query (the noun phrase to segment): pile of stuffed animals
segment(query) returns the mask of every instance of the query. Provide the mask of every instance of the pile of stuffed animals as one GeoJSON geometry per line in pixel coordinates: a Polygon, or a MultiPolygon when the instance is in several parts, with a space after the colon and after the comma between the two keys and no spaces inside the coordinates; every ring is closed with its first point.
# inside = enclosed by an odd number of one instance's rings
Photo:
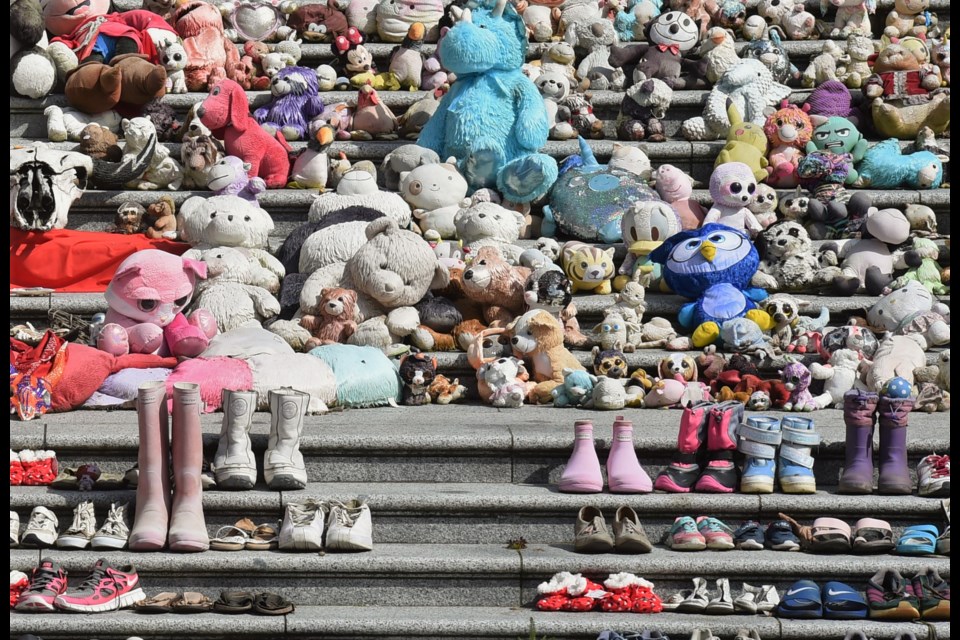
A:
{"type": "Polygon", "coordinates": [[[929,206],[875,207],[869,189],[942,189],[948,155],[937,143],[949,130],[949,30],[923,2],[897,3],[880,34],[871,32],[872,3],[843,2],[824,19],[793,0],[762,0],[751,17],[737,0],[468,2],[343,0],[322,4],[143,0],[143,8],[112,13],[108,0],[16,0],[11,5],[12,92],[27,99],[50,98],[44,111],[49,141],[78,143],[75,151],[40,145],[11,149],[11,226],[26,232],[69,233],[68,210],[86,189],[160,192],[153,198],[123,197],[104,244],[136,237],[136,248],[117,259],[105,293],[110,310],[96,325],[96,347],[117,359],[134,354],[182,358],[185,370],[250,349],[223,338],[240,334],[277,345],[273,354],[314,354],[340,385],[330,402],[372,404],[390,395],[407,404],[446,403],[468,397],[468,388],[439,374],[432,352],[465,351],[482,400],[500,408],[536,403],[604,409],[681,406],[709,398],[801,411],[835,407],[849,388],[879,389],[897,375],[915,385],[925,411],[949,407],[949,374],[927,364],[926,349],[949,346],[949,272],[937,262],[944,247],[929,206]],[[677,166],[652,163],[642,146],[677,139],[717,143],[707,202],[697,198],[695,178],[677,166]],[[395,383],[371,401],[348,400],[349,360],[367,352],[407,356],[389,373],[395,383]],[[260,205],[276,189],[311,190],[315,199],[277,247],[274,218],[260,205]],[[830,328],[830,312],[802,294],[875,295],[848,325],[830,328]],[[337,141],[384,141],[391,148],[379,167],[330,150],[337,141]],[[823,38],[823,49],[802,73],[791,64],[785,41],[823,38]],[[675,98],[693,89],[705,95],[699,116],[671,121],[675,98]],[[679,296],[676,320],[646,317],[650,294],[679,296]],[[654,372],[628,368],[628,354],[645,349],[669,350],[654,372]],[[598,95],[620,99],[616,123],[597,119],[592,103],[598,95]],[[596,326],[580,326],[575,296],[585,294],[599,312],[596,326]],[[575,140],[578,152],[559,162],[545,150],[549,140],[575,140]],[[332,62],[315,68],[300,64],[317,45],[329,49],[332,62]],[[616,138],[606,164],[600,164],[589,140],[616,138]],[[389,64],[377,68],[372,43],[390,43],[389,64]],[[192,97],[187,114],[177,110],[166,93],[192,97]],[[779,377],[762,374],[786,358],[779,377]]]}

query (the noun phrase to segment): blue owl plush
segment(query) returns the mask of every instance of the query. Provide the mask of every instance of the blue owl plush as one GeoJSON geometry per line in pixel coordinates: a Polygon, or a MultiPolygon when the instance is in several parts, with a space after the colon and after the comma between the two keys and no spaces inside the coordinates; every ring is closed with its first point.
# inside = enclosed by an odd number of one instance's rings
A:
{"type": "Polygon", "coordinates": [[[549,129],[546,107],[537,87],[520,71],[525,61],[527,44],[524,23],[513,7],[504,0],[499,0],[492,10],[482,5],[474,10],[465,10],[462,18],[445,36],[440,45],[440,54],[446,69],[456,74],[456,80],[420,133],[418,144],[434,151],[444,158],[455,157],[461,174],[466,178],[472,190],[495,186],[506,199],[520,203],[530,202],[545,194],[557,178],[558,170],[555,159],[537,152],[546,143],[549,129]]]}
{"type": "Polygon", "coordinates": [[[751,287],[750,282],[759,264],[758,252],[745,233],[718,223],[709,223],[698,229],[688,230],[672,236],[650,254],[650,261],[663,265],[663,278],[674,292],[693,301],[683,306],[678,315],[679,323],[686,328],[693,328],[692,343],[699,348],[714,342],[719,335],[721,323],[729,319],[746,316],[766,331],[772,326],[770,316],[755,305],[767,297],[766,290],[751,287]]]}

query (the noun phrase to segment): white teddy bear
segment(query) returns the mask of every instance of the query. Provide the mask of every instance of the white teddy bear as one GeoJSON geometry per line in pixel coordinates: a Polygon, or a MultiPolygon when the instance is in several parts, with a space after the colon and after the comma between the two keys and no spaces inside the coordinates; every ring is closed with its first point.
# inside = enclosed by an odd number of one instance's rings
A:
{"type": "Polygon", "coordinates": [[[474,255],[484,246],[494,246],[499,250],[504,260],[511,264],[518,264],[522,248],[515,244],[519,238],[525,222],[523,214],[503,207],[492,202],[476,202],[464,199],[454,217],[455,235],[462,241],[463,248],[474,255]]]}
{"type": "Polygon", "coordinates": [[[859,354],[851,349],[839,349],[832,354],[828,364],[812,363],[810,368],[813,379],[825,380],[823,393],[814,397],[814,401],[819,409],[834,408],[843,408],[843,395],[853,388],[858,378],[858,372],[861,362],[859,354]]]}
{"type": "Polygon", "coordinates": [[[160,52],[160,60],[167,73],[166,88],[166,93],[177,94],[187,93],[187,87],[185,79],[185,69],[189,61],[188,56],[181,42],[177,41],[167,44],[160,52]]]}
{"type": "Polygon", "coordinates": [[[520,377],[525,371],[524,362],[513,356],[500,358],[484,364],[477,370],[477,379],[486,382],[491,392],[489,401],[492,406],[503,408],[518,408],[522,406],[526,392],[525,386],[520,377]]]}
{"type": "Polygon", "coordinates": [[[281,310],[279,302],[263,285],[279,287],[275,274],[261,267],[258,261],[247,250],[219,247],[201,252],[200,260],[207,264],[207,279],[198,284],[193,306],[203,308],[213,314],[222,333],[241,327],[261,326],[263,321],[278,315],[281,310]]]}
{"type": "Polygon", "coordinates": [[[454,218],[460,207],[460,203],[468,191],[468,184],[461,174],[457,171],[455,158],[450,157],[445,163],[434,163],[422,164],[410,171],[400,173],[399,191],[404,200],[413,208],[413,214],[422,232],[435,231],[444,239],[454,238],[456,233],[454,218]]]}

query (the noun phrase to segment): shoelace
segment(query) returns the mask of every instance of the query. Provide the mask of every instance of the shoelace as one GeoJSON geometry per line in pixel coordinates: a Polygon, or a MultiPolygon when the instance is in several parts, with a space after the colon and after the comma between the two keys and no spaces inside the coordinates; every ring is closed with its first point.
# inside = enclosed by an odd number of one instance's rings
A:
{"type": "Polygon", "coordinates": [[[931,478],[942,478],[950,475],[950,459],[947,455],[938,457],[938,458],[934,464],[931,474],[931,478]]]}
{"type": "Polygon", "coordinates": [[[53,581],[60,579],[60,571],[51,568],[37,567],[34,571],[30,584],[27,591],[44,591],[53,581]]]}
{"type": "Polygon", "coordinates": [[[702,521],[705,528],[711,533],[723,533],[732,534],[733,533],[730,527],[715,518],[710,517],[702,521]]]}
{"type": "Polygon", "coordinates": [[[111,506],[106,520],[101,528],[101,532],[107,535],[116,536],[126,536],[129,532],[125,519],[124,511],[123,507],[111,506]]]}
{"type": "Polygon", "coordinates": [[[673,533],[698,533],[696,523],[689,519],[684,519],[684,520],[677,522],[673,525],[674,529],[673,533]]]}
{"type": "Polygon", "coordinates": [[[34,511],[28,524],[28,529],[43,529],[50,528],[55,531],[57,526],[54,518],[45,512],[41,511],[34,511]]]}
{"type": "Polygon", "coordinates": [[[594,518],[590,523],[581,530],[581,535],[585,536],[589,536],[599,532],[603,530],[602,520],[599,518],[594,518]]]}
{"type": "Polygon", "coordinates": [[[635,525],[633,521],[629,519],[622,520],[623,533],[635,533],[639,532],[640,528],[636,525],[635,525]]]}
{"type": "Polygon", "coordinates": [[[79,591],[95,590],[101,583],[107,574],[107,565],[98,563],[94,568],[91,573],[78,588],[79,591]]]}
{"type": "Polygon", "coordinates": [[[344,527],[353,527],[362,512],[362,507],[358,507],[350,508],[341,503],[333,503],[331,511],[335,518],[338,525],[344,527]]]}
{"type": "Polygon", "coordinates": [[[84,532],[90,529],[95,529],[95,517],[92,508],[78,508],[75,512],[73,521],[67,532],[84,532]]]}
{"type": "Polygon", "coordinates": [[[292,521],[295,527],[309,526],[316,516],[317,511],[323,508],[322,503],[312,502],[306,502],[302,504],[292,504],[287,506],[290,513],[292,521]]]}

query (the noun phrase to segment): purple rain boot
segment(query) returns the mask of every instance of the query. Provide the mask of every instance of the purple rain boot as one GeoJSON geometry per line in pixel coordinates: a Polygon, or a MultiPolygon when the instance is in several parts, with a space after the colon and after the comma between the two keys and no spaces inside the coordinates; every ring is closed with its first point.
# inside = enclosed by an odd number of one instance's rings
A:
{"type": "Polygon", "coordinates": [[[709,401],[701,401],[683,409],[680,422],[678,437],[678,447],[679,455],[657,476],[654,486],[656,490],[674,493],[689,493],[701,474],[700,453],[707,439],[707,427],[709,411],[715,404],[709,401]]]}
{"type": "Polygon", "coordinates": [[[908,467],[906,442],[909,414],[913,408],[914,402],[912,398],[893,398],[881,395],[878,404],[879,448],[878,462],[879,470],[878,493],[888,495],[908,495],[912,493],[912,484],[908,467]]]}
{"type": "Polygon", "coordinates": [[[593,427],[592,420],[577,420],[574,426],[575,436],[573,451],[564,469],[559,482],[559,488],[560,492],[579,493],[600,493],[603,488],[603,479],[599,461],[594,444],[593,427]]]}
{"type": "Polygon", "coordinates": [[[633,437],[633,423],[622,416],[617,416],[613,425],[613,440],[607,460],[607,480],[610,491],[614,493],[649,493],[653,491],[652,481],[639,463],[634,446],[633,437]]]}
{"type": "Polygon", "coordinates": [[[737,401],[726,401],[714,405],[710,410],[707,432],[707,453],[709,461],[695,486],[695,491],[713,493],[733,493],[738,483],[737,467],[734,462],[734,456],[737,446],[736,432],[739,425],[743,421],[744,405],[737,401]]]}
{"type": "Polygon", "coordinates": [[[839,492],[850,494],[870,494],[873,490],[873,435],[875,415],[879,397],[876,393],[857,390],[850,390],[844,394],[844,420],[846,427],[846,449],[844,469],[839,482],[839,492]]]}

